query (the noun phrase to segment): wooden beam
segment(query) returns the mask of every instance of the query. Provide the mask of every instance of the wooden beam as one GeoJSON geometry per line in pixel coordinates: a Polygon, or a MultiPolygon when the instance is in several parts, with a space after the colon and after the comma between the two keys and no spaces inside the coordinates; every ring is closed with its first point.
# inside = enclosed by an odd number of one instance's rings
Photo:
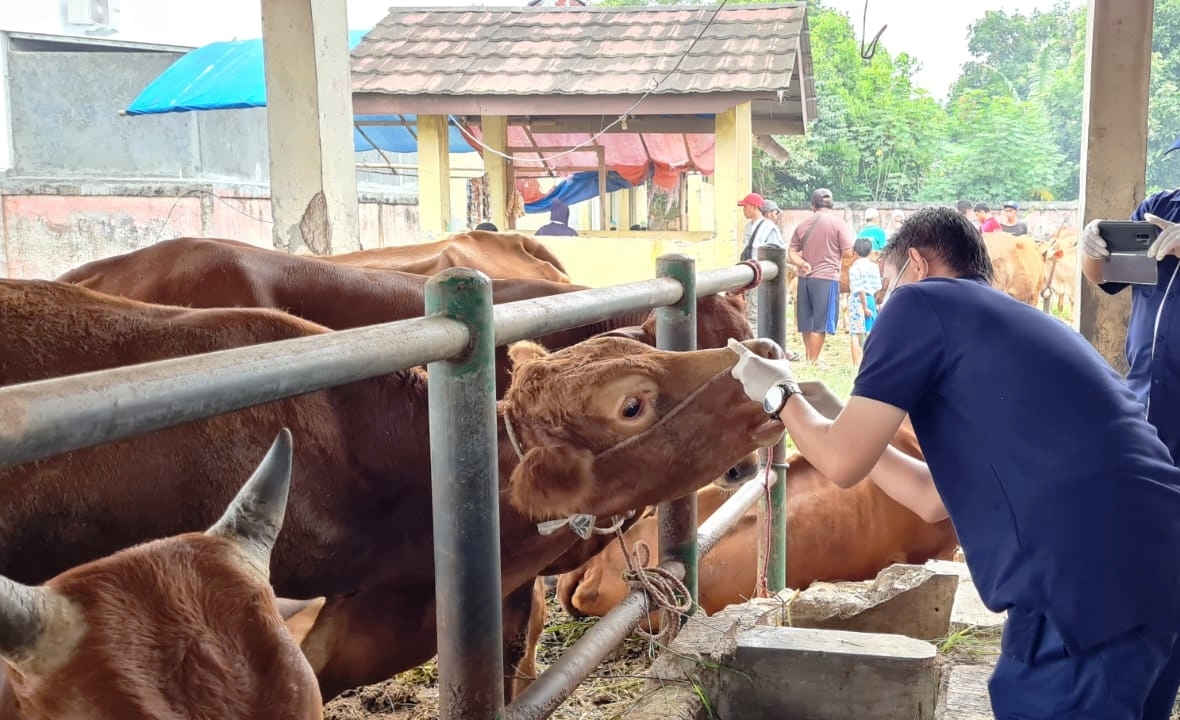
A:
{"type": "MultiPolygon", "coordinates": [[[[680,116],[676,117],[629,117],[625,131],[620,124],[605,130],[609,134],[617,133],[640,134],[695,134],[712,135],[715,127],[715,118],[680,116]]],[[[509,126],[527,126],[535,133],[588,133],[595,134],[601,132],[611,119],[569,116],[563,117],[543,117],[514,115],[508,118],[509,126]]],[[[804,133],[804,126],[799,120],[793,119],[787,114],[772,117],[755,115],[752,118],[753,133],[757,134],[778,135],[795,135],[804,133]]]]}
{"type": "MultiPolygon", "coordinates": [[[[1154,0],[1090,0],[1087,22],[1086,66],[1084,84],[1080,213],[1077,228],[1092,219],[1126,219],[1144,198],[1150,69],[1154,0]]],[[[1111,297],[1081,277],[1079,262],[1077,328],[1121,374],[1127,371],[1124,349],[1130,310],[1130,291],[1111,297]]]]}
{"type": "MultiPolygon", "coordinates": [[[[359,115],[391,114],[462,115],[521,115],[584,116],[589,117],[616,116],[632,110],[642,96],[636,95],[567,96],[560,95],[506,96],[399,95],[359,92],[353,95],[354,111],[359,115]]],[[[740,104],[758,100],[771,101],[781,108],[777,94],[765,92],[736,92],[732,93],[653,94],[642,100],[640,107],[645,115],[677,115],[718,114],[740,104]]],[[[796,112],[786,117],[801,123],[803,118],[796,112]]]]}
{"type": "Polygon", "coordinates": [[[447,117],[439,115],[419,115],[417,119],[418,129],[418,147],[419,179],[418,188],[419,230],[436,238],[440,237],[450,231],[451,206],[450,202],[449,135],[447,117]]]}
{"type": "Polygon", "coordinates": [[[752,148],[751,109],[749,103],[743,103],[717,116],[716,121],[715,169],[714,174],[714,208],[716,238],[723,244],[729,243],[732,247],[732,256],[736,262],[740,252],[739,242],[744,221],[737,205],[738,201],[752,190],[752,148]]]}
{"type": "MultiPolygon", "coordinates": [[[[491,208],[491,221],[502,230],[508,229],[507,209],[510,193],[513,189],[510,179],[509,161],[498,155],[485,149],[483,156],[483,163],[488,179],[488,190],[491,208]]],[[[481,140],[485,147],[507,154],[508,139],[507,134],[507,120],[502,116],[488,116],[481,118],[482,135],[481,140]]]]}

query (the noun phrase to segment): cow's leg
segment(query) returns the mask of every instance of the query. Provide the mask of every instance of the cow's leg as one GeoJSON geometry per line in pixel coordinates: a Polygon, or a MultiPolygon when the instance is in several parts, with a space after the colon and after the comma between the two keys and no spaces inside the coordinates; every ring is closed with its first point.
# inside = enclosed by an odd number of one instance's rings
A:
{"type": "Polygon", "coordinates": [[[542,577],[536,577],[534,581],[512,591],[504,600],[503,612],[505,688],[505,701],[509,702],[525,690],[536,677],[536,649],[546,621],[545,586],[542,577]]]}

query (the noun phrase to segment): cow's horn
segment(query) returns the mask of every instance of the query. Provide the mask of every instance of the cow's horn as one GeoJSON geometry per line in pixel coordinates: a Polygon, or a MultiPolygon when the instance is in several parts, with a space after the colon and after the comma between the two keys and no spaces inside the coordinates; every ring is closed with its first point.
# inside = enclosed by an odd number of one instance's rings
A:
{"type": "Polygon", "coordinates": [[[288,428],[282,428],[266,455],[218,521],[206,533],[226,538],[237,544],[247,562],[264,578],[268,578],[270,554],[283,523],[289,489],[292,465],[292,437],[288,428]]]}
{"type": "Polygon", "coordinates": [[[21,661],[36,644],[44,629],[47,619],[51,617],[49,596],[41,587],[30,587],[0,576],[0,654],[11,661],[21,661]]]}

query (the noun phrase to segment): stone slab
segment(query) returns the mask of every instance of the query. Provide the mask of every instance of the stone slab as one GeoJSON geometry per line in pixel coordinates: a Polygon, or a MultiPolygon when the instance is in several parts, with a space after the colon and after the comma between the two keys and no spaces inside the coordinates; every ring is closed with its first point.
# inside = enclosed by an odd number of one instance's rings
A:
{"type": "Polygon", "coordinates": [[[984,606],[965,563],[936,560],[931,560],[924,564],[926,568],[936,572],[958,574],[961,581],[956,592],[949,625],[952,632],[971,627],[992,627],[1002,625],[1006,618],[1006,612],[996,613],[991,611],[984,606]]]}
{"type": "Polygon", "coordinates": [[[793,720],[846,720],[850,718],[872,718],[876,720],[933,720],[939,682],[935,647],[927,642],[898,635],[784,627],[756,627],[739,632],[731,666],[734,672],[723,674],[721,692],[715,701],[719,718],[789,718],[793,720]]]}

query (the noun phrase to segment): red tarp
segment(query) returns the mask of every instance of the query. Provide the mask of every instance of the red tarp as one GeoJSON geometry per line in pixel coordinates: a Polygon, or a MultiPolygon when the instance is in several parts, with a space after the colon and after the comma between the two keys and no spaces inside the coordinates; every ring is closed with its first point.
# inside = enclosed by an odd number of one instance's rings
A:
{"type": "MultiPolygon", "coordinates": [[[[712,134],[673,134],[605,133],[592,144],[575,152],[547,151],[539,154],[514,151],[514,170],[518,178],[548,176],[550,167],[561,174],[582,170],[595,170],[598,165],[597,153],[591,147],[596,144],[605,148],[605,163],[608,170],[613,170],[635,186],[646,178],[649,167],[653,168],[653,184],[666,190],[676,189],[681,173],[692,169],[706,175],[713,175],[715,138],[712,134]],[[546,159],[544,166],[536,160],[546,159]]],[[[514,148],[536,147],[555,148],[569,148],[586,142],[593,136],[588,133],[532,133],[532,142],[522,126],[509,126],[508,131],[508,145],[514,148]]],[[[464,128],[478,139],[483,138],[479,127],[464,128]]],[[[478,143],[472,142],[473,147],[482,154],[484,148],[478,143]]]]}

